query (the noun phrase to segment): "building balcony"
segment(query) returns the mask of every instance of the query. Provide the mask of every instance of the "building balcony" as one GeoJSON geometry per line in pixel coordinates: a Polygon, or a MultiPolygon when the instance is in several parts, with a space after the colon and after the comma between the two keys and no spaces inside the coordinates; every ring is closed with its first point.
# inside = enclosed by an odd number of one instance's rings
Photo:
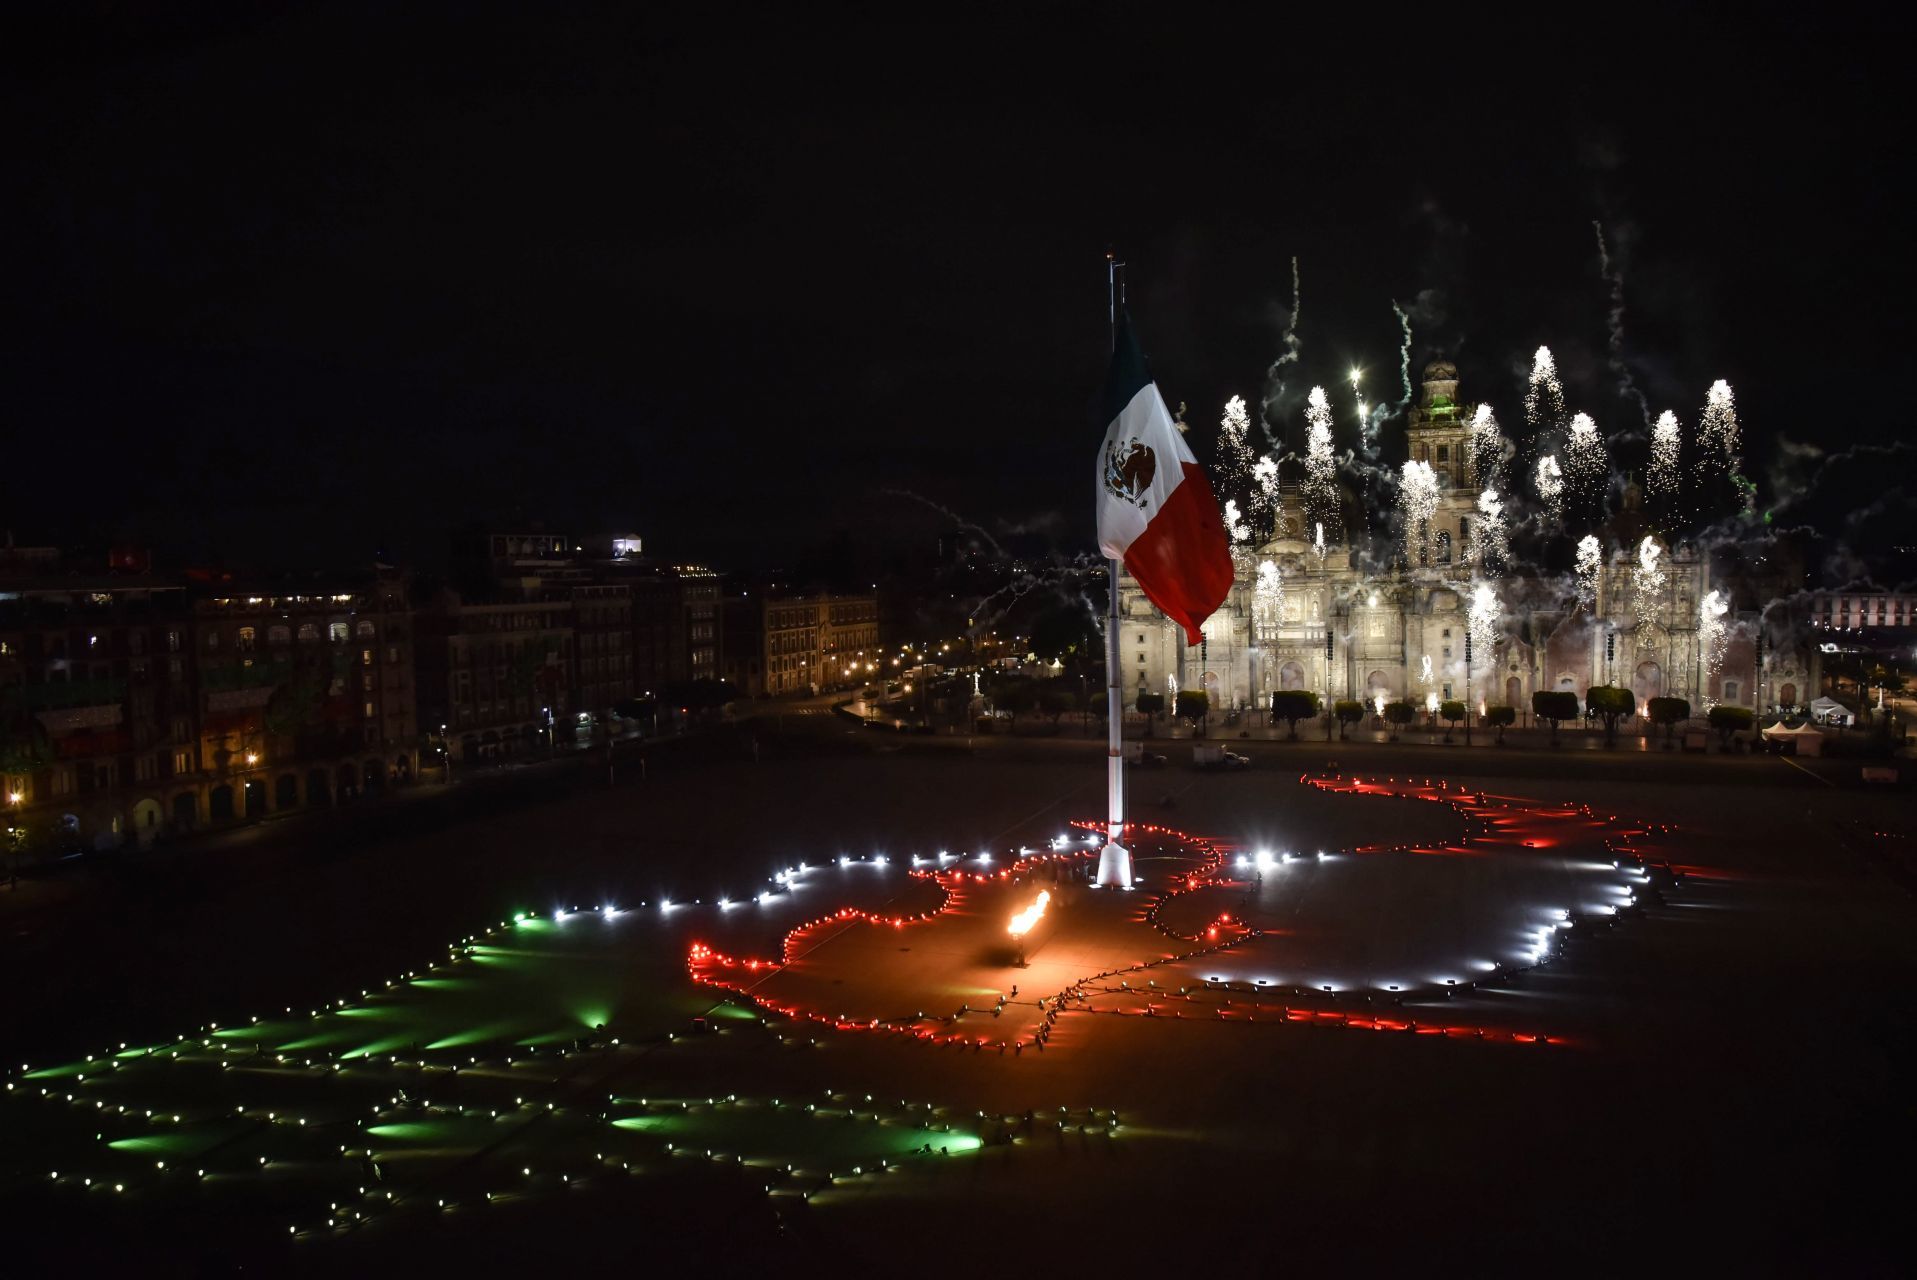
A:
{"type": "Polygon", "coordinates": [[[8,698],[18,698],[18,705],[33,711],[61,708],[93,707],[124,702],[127,691],[127,681],[120,679],[103,679],[25,684],[8,691],[8,698]]]}

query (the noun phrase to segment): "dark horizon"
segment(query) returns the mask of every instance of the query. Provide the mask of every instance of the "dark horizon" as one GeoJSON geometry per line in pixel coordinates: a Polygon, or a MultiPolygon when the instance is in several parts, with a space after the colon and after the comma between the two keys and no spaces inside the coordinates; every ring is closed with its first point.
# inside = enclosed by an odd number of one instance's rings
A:
{"type": "MultiPolygon", "coordinates": [[[[0,378],[18,427],[5,497],[17,541],[150,544],[165,562],[437,564],[459,526],[638,532],[657,554],[749,570],[793,563],[841,541],[882,552],[947,524],[911,492],[992,529],[1036,528],[1063,548],[1090,546],[1088,407],[1103,370],[1105,246],[1130,260],[1134,317],[1167,399],[1186,402],[1202,459],[1228,395],[1256,401],[1290,318],[1292,258],[1301,268],[1301,351],[1273,427],[1295,446],[1310,385],[1332,390],[1342,446],[1353,443],[1345,371],[1362,364],[1369,399],[1398,398],[1398,302],[1413,318],[1412,373],[1439,354],[1459,364],[1464,394],[1517,425],[1530,350],[1555,351],[1569,399],[1619,440],[1645,434],[1607,361],[1609,296],[1592,227],[1602,223],[1624,286],[1623,358],[1654,412],[1674,408],[1689,430],[1714,380],[1733,383],[1762,502],[1782,502],[1845,449],[1883,446],[1868,475],[1908,473],[1901,416],[1878,385],[1909,350],[1910,255],[1901,248],[1910,177],[1898,166],[1897,56],[1889,44],[1807,27],[1677,33],[1622,60],[1611,50],[1495,51],[1475,76],[1416,48],[1311,59],[1306,37],[1274,69],[1227,42],[867,26],[849,34],[742,24],[721,38],[585,10],[534,25],[507,8],[400,14],[339,10],[170,18],[97,11],[17,50],[8,107],[27,127],[12,289],[26,329],[0,378]],[[1143,68],[1135,95],[1107,91],[1125,58],[1143,68]]],[[[1822,504],[1834,519],[1860,505],[1849,488],[1822,504]]]]}

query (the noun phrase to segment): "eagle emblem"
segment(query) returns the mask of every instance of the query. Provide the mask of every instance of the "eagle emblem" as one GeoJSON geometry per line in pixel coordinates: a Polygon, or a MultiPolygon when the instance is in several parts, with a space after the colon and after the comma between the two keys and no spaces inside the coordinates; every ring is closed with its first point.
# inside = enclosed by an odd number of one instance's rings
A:
{"type": "Polygon", "coordinates": [[[1104,471],[1105,487],[1112,496],[1142,509],[1149,504],[1149,493],[1156,471],[1155,452],[1135,437],[1127,441],[1115,439],[1108,448],[1104,471]]]}

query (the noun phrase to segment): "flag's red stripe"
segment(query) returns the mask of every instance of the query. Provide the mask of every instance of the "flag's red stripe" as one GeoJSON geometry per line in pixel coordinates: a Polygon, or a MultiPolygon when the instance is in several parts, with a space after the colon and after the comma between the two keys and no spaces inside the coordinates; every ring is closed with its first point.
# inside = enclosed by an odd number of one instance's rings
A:
{"type": "Polygon", "coordinates": [[[1203,470],[1194,461],[1182,463],[1183,479],[1140,536],[1128,548],[1123,562],[1146,595],[1168,616],[1184,627],[1189,645],[1201,640],[1200,624],[1228,598],[1234,576],[1229,544],[1217,503],[1203,470]]]}

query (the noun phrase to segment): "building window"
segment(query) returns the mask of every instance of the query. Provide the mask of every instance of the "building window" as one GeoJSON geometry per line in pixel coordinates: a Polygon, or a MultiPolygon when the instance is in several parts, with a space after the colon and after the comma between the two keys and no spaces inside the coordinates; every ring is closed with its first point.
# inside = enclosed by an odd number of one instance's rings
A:
{"type": "Polygon", "coordinates": [[[369,648],[362,650],[362,665],[369,667],[373,665],[374,661],[374,651],[369,648]]]}
{"type": "Polygon", "coordinates": [[[1735,701],[1740,695],[1740,683],[1735,680],[1726,680],[1723,684],[1723,696],[1726,701],[1735,701]]]}
{"type": "Polygon", "coordinates": [[[173,775],[178,776],[185,775],[194,771],[192,750],[187,749],[175,750],[173,757],[173,775]]]}
{"type": "Polygon", "coordinates": [[[256,632],[255,627],[240,627],[237,632],[236,649],[240,652],[251,652],[255,650],[256,632]]]}
{"type": "Polygon", "coordinates": [[[179,652],[181,647],[181,633],[177,630],[169,630],[166,634],[168,651],[174,653],[179,652]]]}
{"type": "Polygon", "coordinates": [[[301,623],[296,636],[301,642],[318,640],[319,636],[317,625],[311,622],[301,623]]]}
{"type": "Polygon", "coordinates": [[[365,717],[369,719],[375,717],[375,708],[373,702],[369,701],[364,704],[365,708],[365,717]]]}
{"type": "Polygon", "coordinates": [[[207,637],[206,647],[209,652],[218,650],[219,645],[219,636],[217,631],[213,630],[208,630],[207,637]]]}
{"type": "Polygon", "coordinates": [[[348,625],[343,621],[335,621],[328,624],[328,638],[330,642],[342,643],[348,640],[348,625]]]}
{"type": "Polygon", "coordinates": [[[359,637],[366,638],[374,637],[376,633],[375,624],[370,620],[363,619],[357,625],[356,633],[359,637]]]}
{"type": "Polygon", "coordinates": [[[269,628],[268,643],[275,647],[283,647],[290,643],[291,637],[290,629],[284,625],[276,625],[269,628]]]}

